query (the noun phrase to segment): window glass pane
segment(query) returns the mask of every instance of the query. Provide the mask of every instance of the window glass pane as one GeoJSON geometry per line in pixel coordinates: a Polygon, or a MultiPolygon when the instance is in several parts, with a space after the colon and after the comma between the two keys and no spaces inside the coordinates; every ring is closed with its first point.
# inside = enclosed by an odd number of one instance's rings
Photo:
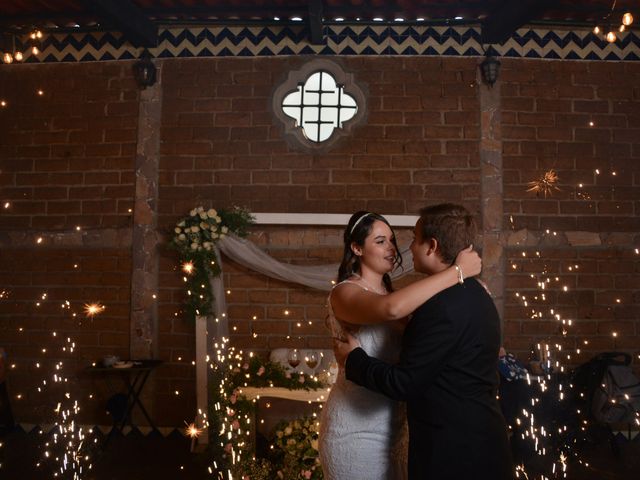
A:
{"type": "Polygon", "coordinates": [[[309,78],[305,84],[305,88],[308,90],[319,90],[320,87],[321,75],[322,72],[317,72],[313,74],[309,77],[309,78]]]}
{"type": "Polygon", "coordinates": [[[328,125],[322,124],[320,127],[320,132],[319,141],[321,142],[326,140],[330,137],[333,132],[334,128],[333,125],[328,125]]]}
{"type": "Polygon", "coordinates": [[[329,139],[337,128],[341,128],[343,123],[354,117],[357,111],[357,105],[355,99],[344,91],[343,87],[338,85],[330,73],[323,71],[318,71],[309,76],[304,84],[300,84],[297,90],[286,95],[282,103],[282,110],[285,115],[294,118],[308,140],[315,142],[321,142],[329,139]]]}
{"type": "Polygon", "coordinates": [[[303,114],[304,122],[317,121],[318,121],[320,108],[316,107],[305,107],[304,110],[303,114]]]}
{"type": "Polygon", "coordinates": [[[321,112],[321,119],[323,123],[326,122],[333,127],[338,127],[338,108],[323,108],[321,112]]]}
{"type": "Polygon", "coordinates": [[[301,103],[301,89],[299,86],[298,89],[290,94],[286,96],[283,102],[283,105],[300,105],[301,103]]]}

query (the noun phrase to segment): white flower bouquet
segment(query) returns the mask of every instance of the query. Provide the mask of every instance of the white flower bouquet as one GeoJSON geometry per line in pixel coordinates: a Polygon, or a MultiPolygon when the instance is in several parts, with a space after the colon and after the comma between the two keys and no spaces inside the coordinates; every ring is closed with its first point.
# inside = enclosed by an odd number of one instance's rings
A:
{"type": "Polygon", "coordinates": [[[193,315],[205,315],[211,313],[213,305],[213,298],[209,284],[209,277],[220,275],[220,270],[216,250],[216,244],[228,234],[234,234],[244,238],[248,233],[247,229],[253,222],[253,217],[246,209],[239,207],[217,210],[213,208],[206,209],[200,206],[191,210],[188,216],[179,221],[174,228],[173,235],[170,245],[179,252],[182,262],[182,269],[186,274],[184,280],[187,284],[189,301],[185,308],[193,315]]]}
{"type": "Polygon", "coordinates": [[[282,421],[276,428],[273,446],[276,451],[280,451],[282,456],[280,468],[276,473],[278,478],[285,479],[304,479],[319,480],[323,478],[323,474],[319,460],[318,445],[318,434],[319,424],[317,419],[309,417],[304,417],[291,421],[282,421]]]}

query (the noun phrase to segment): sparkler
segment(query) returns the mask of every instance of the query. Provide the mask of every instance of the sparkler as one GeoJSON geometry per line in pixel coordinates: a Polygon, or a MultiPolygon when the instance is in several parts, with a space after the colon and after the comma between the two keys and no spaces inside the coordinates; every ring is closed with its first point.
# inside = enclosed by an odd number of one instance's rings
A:
{"type": "MultiPolygon", "coordinates": [[[[568,478],[568,462],[570,455],[580,464],[588,467],[588,463],[583,461],[574,448],[577,439],[571,437],[568,426],[556,421],[555,429],[548,429],[546,425],[536,424],[533,412],[540,403],[543,395],[553,394],[560,404],[567,399],[567,388],[572,389],[573,385],[564,385],[560,382],[552,382],[552,372],[564,373],[563,360],[574,361],[572,354],[579,356],[582,352],[580,348],[565,351],[560,343],[552,344],[538,344],[537,350],[541,359],[547,359],[542,363],[546,368],[542,375],[526,379],[531,389],[531,405],[522,410],[522,415],[515,419],[516,426],[523,426],[521,436],[522,440],[531,442],[534,450],[538,455],[545,456],[551,453],[557,456],[550,466],[552,478],[568,478]],[[554,444],[556,449],[546,448],[554,444]]],[[[569,286],[560,284],[560,279],[552,275],[546,265],[540,273],[530,275],[537,285],[538,294],[529,295],[515,294],[523,306],[531,310],[530,318],[540,320],[548,318],[558,323],[558,334],[562,339],[568,336],[568,329],[573,323],[571,319],[565,319],[552,308],[541,306],[548,303],[547,295],[553,293],[552,286],[557,285],[555,292],[569,292],[569,286]]],[[[558,177],[555,171],[550,170],[538,180],[529,183],[529,190],[546,196],[560,190],[557,186],[558,177]]],[[[578,430],[585,432],[589,426],[589,421],[584,418],[584,413],[578,409],[576,413],[581,420],[578,430]]],[[[590,192],[583,190],[586,184],[580,183],[577,198],[590,200],[590,192]]],[[[516,478],[529,478],[524,465],[517,465],[516,470],[516,478]]],[[[568,272],[578,273],[579,265],[575,264],[568,266],[568,272]]],[[[523,250],[521,262],[526,262],[528,257],[527,253],[523,250]]],[[[619,332],[610,332],[615,344],[619,332]]],[[[513,270],[519,270],[515,260],[511,265],[513,270]]],[[[636,423],[640,426],[640,414],[636,413],[636,423]]],[[[595,176],[602,175],[599,168],[594,171],[595,176]]],[[[634,247],[634,254],[640,254],[640,249],[634,247]]],[[[558,235],[547,230],[544,235],[558,235]]],[[[541,259],[540,252],[536,252],[534,257],[541,259]]],[[[621,299],[613,299],[615,304],[621,303],[621,299]]],[[[610,176],[616,176],[617,172],[612,171],[610,176]]],[[[581,344],[588,345],[589,341],[585,340],[581,344]]],[[[539,477],[547,480],[546,474],[539,477]]]]}
{"type": "Polygon", "coordinates": [[[92,303],[90,304],[85,304],[84,307],[84,311],[86,316],[88,317],[92,317],[103,312],[104,311],[106,307],[97,303],[92,303]]]}
{"type": "Polygon", "coordinates": [[[193,272],[195,268],[194,263],[191,261],[187,261],[182,264],[182,271],[189,275],[191,275],[193,272]]]}
{"type": "Polygon", "coordinates": [[[556,185],[559,179],[559,178],[556,172],[553,169],[546,172],[543,176],[538,179],[528,183],[529,188],[525,191],[530,192],[535,192],[538,197],[542,192],[545,198],[552,195],[553,191],[561,191],[556,185]]]}

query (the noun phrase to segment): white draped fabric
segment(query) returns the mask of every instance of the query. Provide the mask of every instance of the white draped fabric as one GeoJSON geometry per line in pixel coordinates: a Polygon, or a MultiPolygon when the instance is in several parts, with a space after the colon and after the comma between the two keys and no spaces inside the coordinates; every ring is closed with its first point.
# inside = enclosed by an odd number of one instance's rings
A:
{"type": "MultiPolygon", "coordinates": [[[[228,235],[218,242],[217,247],[227,258],[245,267],[273,278],[302,285],[320,290],[329,291],[333,285],[338,271],[338,264],[311,266],[294,265],[281,262],[270,256],[250,241],[233,235],[228,235]]],[[[228,332],[226,317],[225,287],[221,275],[210,280],[215,301],[215,316],[219,319],[218,334],[226,336],[228,332]]],[[[402,259],[402,268],[392,273],[392,278],[396,279],[413,272],[413,265],[411,252],[408,247],[400,248],[402,259]]],[[[218,253],[219,264],[222,270],[222,264],[218,253]]]]}

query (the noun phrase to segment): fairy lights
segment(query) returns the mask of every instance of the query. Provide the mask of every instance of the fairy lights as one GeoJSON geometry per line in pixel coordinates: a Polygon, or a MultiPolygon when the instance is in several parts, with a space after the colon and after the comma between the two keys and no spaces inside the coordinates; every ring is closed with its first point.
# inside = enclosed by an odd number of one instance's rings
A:
{"type": "Polygon", "coordinates": [[[602,19],[602,24],[606,25],[606,29],[603,30],[599,25],[595,25],[592,31],[594,35],[598,36],[602,33],[606,32],[604,36],[605,40],[610,43],[615,43],[619,36],[616,34],[616,30],[620,33],[625,32],[630,25],[634,22],[634,18],[631,12],[626,12],[620,17],[620,22],[617,27],[612,18],[616,4],[616,1],[614,0],[609,11],[602,19]]]}

